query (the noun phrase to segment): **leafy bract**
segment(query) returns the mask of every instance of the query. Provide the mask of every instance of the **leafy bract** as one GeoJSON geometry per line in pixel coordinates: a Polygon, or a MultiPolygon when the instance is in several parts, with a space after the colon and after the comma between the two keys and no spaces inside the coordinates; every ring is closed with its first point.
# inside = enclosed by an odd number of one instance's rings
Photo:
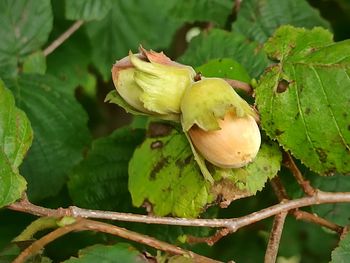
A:
{"type": "Polygon", "coordinates": [[[333,250],[332,254],[332,258],[331,263],[344,263],[349,262],[350,258],[350,232],[348,232],[340,241],[337,248],[333,250]]]}
{"type": "Polygon", "coordinates": [[[112,4],[112,0],[101,0],[97,1],[93,0],[65,0],[65,15],[67,19],[78,20],[98,20],[104,18],[111,8],[112,4]]]}
{"type": "Polygon", "coordinates": [[[289,24],[298,27],[312,28],[316,26],[321,26],[325,28],[331,28],[328,22],[322,18],[317,10],[310,6],[306,0],[267,0],[263,1],[257,0],[243,0],[238,14],[237,19],[233,24],[233,31],[244,35],[250,39],[263,44],[273,33],[281,25],[289,24]]]}
{"type": "Polygon", "coordinates": [[[64,183],[71,168],[81,160],[84,147],[89,143],[90,136],[87,127],[87,116],[80,105],[75,100],[73,91],[67,87],[66,83],[48,75],[20,75],[18,78],[7,81],[8,87],[13,91],[18,107],[26,112],[33,128],[35,135],[34,141],[26,159],[21,167],[21,172],[28,182],[28,194],[32,200],[37,200],[48,196],[55,195],[60,189],[64,183]]]}
{"type": "Polygon", "coordinates": [[[180,0],[182,1],[176,0],[178,1],[174,1],[174,6],[170,14],[174,17],[181,20],[188,22],[203,21],[211,21],[215,23],[220,26],[224,26],[231,11],[233,7],[233,2],[230,0],[180,0]]]}
{"type": "Polygon", "coordinates": [[[165,120],[169,120],[177,122],[179,122],[179,114],[171,114],[173,113],[167,114],[156,114],[158,113],[147,114],[143,112],[141,112],[134,108],[125,101],[116,90],[111,90],[107,95],[105,99],[105,102],[116,104],[124,109],[125,111],[134,115],[139,115],[143,116],[152,115],[153,117],[165,120]]]}
{"type": "Polygon", "coordinates": [[[75,204],[79,206],[93,209],[114,210],[121,210],[125,208],[130,210],[131,205],[131,201],[129,193],[127,189],[128,177],[128,163],[136,146],[141,143],[144,136],[143,130],[133,130],[126,127],[117,130],[107,137],[98,139],[92,143],[92,147],[87,156],[74,170],[70,177],[68,184],[68,188],[71,196],[75,204]]]}
{"type": "Polygon", "coordinates": [[[30,123],[24,112],[16,108],[13,96],[9,90],[5,87],[4,83],[0,79],[0,208],[13,202],[20,198],[22,193],[26,188],[26,183],[23,177],[19,173],[18,168],[32,143],[33,133],[30,123]]]}
{"type": "Polygon", "coordinates": [[[37,50],[46,42],[52,27],[52,20],[53,20],[50,0],[20,0],[16,1],[8,0],[2,0],[0,3],[0,34],[1,38],[0,45],[0,76],[14,76],[17,72],[17,64],[19,60],[33,51],[37,50]]]}
{"type": "Polygon", "coordinates": [[[282,158],[281,153],[276,143],[268,144],[264,143],[261,147],[256,157],[253,162],[244,167],[236,169],[225,169],[215,168],[214,178],[217,181],[212,190],[216,194],[222,196],[222,201],[227,205],[232,201],[240,198],[255,195],[257,191],[261,191],[267,181],[277,175],[277,173],[280,169],[282,158]]]}
{"type": "Polygon", "coordinates": [[[107,95],[105,99],[105,102],[116,104],[121,107],[127,112],[136,115],[146,115],[145,113],[141,112],[134,108],[125,101],[119,94],[116,90],[111,90],[107,95]]]}
{"type": "MultiPolygon", "coordinates": [[[[350,222],[350,203],[334,203],[332,204],[324,204],[312,206],[312,211],[321,217],[325,218],[334,223],[344,226],[348,225],[350,222]]],[[[347,192],[350,188],[350,177],[339,174],[334,175],[336,176],[326,177],[314,176],[311,180],[313,186],[323,191],[336,192],[347,192]]]]}
{"type": "Polygon", "coordinates": [[[237,33],[234,34],[223,30],[215,29],[202,33],[191,41],[188,48],[185,53],[180,59],[180,62],[196,67],[206,63],[213,59],[220,59],[227,58],[236,60],[239,63],[249,72],[250,76],[255,77],[259,76],[267,65],[268,61],[266,56],[259,47],[257,43],[248,41],[245,36],[237,33]]]}
{"type": "Polygon", "coordinates": [[[104,80],[110,79],[111,75],[111,68],[113,63],[118,59],[125,57],[130,49],[136,51],[140,44],[146,47],[152,47],[152,49],[165,48],[170,44],[172,37],[180,23],[180,21],[169,19],[171,8],[174,2],[170,1],[156,0],[151,2],[140,0],[121,0],[119,1],[114,1],[111,10],[103,20],[88,24],[86,27],[92,46],[92,59],[100,73],[102,74],[104,80]]]}
{"type": "Polygon", "coordinates": [[[277,140],[286,150],[290,150],[293,155],[314,171],[322,174],[345,173],[350,173],[350,132],[349,128],[350,118],[348,111],[350,104],[350,41],[332,43],[332,35],[326,30],[318,28],[312,30],[298,29],[287,25],[277,30],[275,34],[265,45],[265,50],[270,58],[278,62],[264,73],[256,90],[256,103],[261,115],[262,126],[270,137],[277,140]]]}
{"type": "Polygon", "coordinates": [[[194,160],[190,146],[184,134],[173,131],[170,134],[160,137],[147,138],[141,146],[135,150],[134,154],[129,164],[129,188],[132,198],[133,204],[138,207],[147,202],[151,204],[153,213],[162,216],[170,214],[183,217],[195,217],[204,210],[204,206],[212,201],[212,197],[208,191],[208,186],[194,160]]]}
{"type": "Polygon", "coordinates": [[[149,262],[142,256],[143,255],[130,245],[126,243],[119,243],[115,245],[100,245],[100,244],[85,248],[79,251],[78,257],[72,257],[63,263],[73,263],[77,262],[82,263],[93,263],[97,262],[112,263],[134,263],[149,262]]]}

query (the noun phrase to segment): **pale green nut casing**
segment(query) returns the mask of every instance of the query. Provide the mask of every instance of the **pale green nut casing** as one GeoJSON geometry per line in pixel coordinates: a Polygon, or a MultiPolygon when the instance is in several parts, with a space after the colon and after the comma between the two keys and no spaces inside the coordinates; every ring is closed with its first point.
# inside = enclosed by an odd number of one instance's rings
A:
{"type": "Polygon", "coordinates": [[[159,61],[153,59],[148,56],[149,62],[145,61],[130,53],[130,61],[136,69],[134,75],[134,79],[137,84],[143,91],[139,98],[143,103],[145,108],[153,112],[161,114],[167,114],[180,113],[180,105],[185,89],[193,83],[196,73],[192,67],[187,66],[176,63],[167,58],[159,61]]]}
{"type": "Polygon", "coordinates": [[[112,72],[112,76],[114,84],[118,93],[130,106],[139,111],[146,114],[172,120],[179,119],[181,99],[186,88],[193,83],[196,73],[192,67],[180,64],[170,60],[163,52],[148,51],[140,47],[140,53],[136,54],[129,52],[129,56],[118,61],[113,65],[112,72]]]}
{"type": "Polygon", "coordinates": [[[139,98],[143,92],[133,79],[135,69],[131,68],[123,70],[119,75],[118,78],[112,78],[117,80],[114,83],[115,86],[118,87],[118,92],[123,99],[130,105],[136,109],[142,112],[147,112],[147,110],[143,105],[139,98]]]}
{"type": "Polygon", "coordinates": [[[112,79],[117,91],[122,98],[131,106],[137,110],[141,112],[145,112],[145,113],[149,112],[143,105],[142,100],[141,102],[140,97],[143,91],[137,84],[134,79],[135,69],[131,63],[129,57],[126,57],[116,62],[118,63],[113,65],[112,70],[112,79]]]}
{"type": "Polygon", "coordinates": [[[203,78],[203,79],[192,84],[185,92],[181,104],[182,120],[182,124],[184,131],[188,131],[193,125],[196,125],[203,130],[207,131],[220,129],[218,119],[223,119],[228,111],[233,111],[237,117],[253,116],[254,120],[258,118],[256,113],[245,100],[241,98],[227,82],[219,78],[203,78]]]}

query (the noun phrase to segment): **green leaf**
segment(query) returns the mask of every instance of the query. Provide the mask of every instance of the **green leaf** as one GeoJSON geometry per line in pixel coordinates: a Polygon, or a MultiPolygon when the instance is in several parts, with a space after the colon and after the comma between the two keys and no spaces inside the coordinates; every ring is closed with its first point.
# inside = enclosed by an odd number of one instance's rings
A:
{"type": "Polygon", "coordinates": [[[171,16],[186,22],[207,21],[211,21],[222,27],[225,25],[233,7],[233,1],[229,0],[184,0],[180,1],[176,0],[178,1],[174,1],[174,8],[172,9],[171,16]]]}
{"type": "Polygon", "coordinates": [[[289,24],[298,27],[312,28],[316,26],[321,26],[325,28],[330,28],[330,24],[320,16],[319,12],[308,4],[308,2],[304,0],[285,0],[281,1],[277,0],[267,0],[263,1],[257,0],[246,0],[242,2],[241,7],[238,13],[237,19],[233,24],[233,31],[244,35],[251,40],[263,43],[268,39],[279,26],[289,24]]]}
{"type": "Polygon", "coordinates": [[[287,216],[283,230],[283,234],[281,239],[278,253],[279,257],[282,256],[289,259],[289,261],[281,261],[277,260],[278,263],[290,263],[313,262],[329,262],[331,248],[333,248],[337,241],[338,237],[337,235],[331,234],[318,225],[299,220],[295,220],[295,218],[287,216]]]}
{"type": "Polygon", "coordinates": [[[0,79],[0,208],[13,202],[20,198],[23,192],[26,188],[26,183],[23,177],[19,173],[18,168],[32,143],[33,133],[30,123],[24,112],[16,108],[13,96],[9,90],[5,87],[4,83],[0,79]]]}
{"type": "Polygon", "coordinates": [[[180,59],[182,63],[191,65],[196,67],[206,63],[213,59],[220,59],[227,58],[236,60],[239,63],[249,72],[250,76],[255,77],[259,76],[268,64],[268,61],[265,54],[261,50],[256,42],[249,42],[243,35],[235,33],[235,34],[222,30],[216,29],[210,30],[212,31],[202,33],[191,41],[188,48],[185,53],[180,59]]]}
{"type": "Polygon", "coordinates": [[[99,20],[105,17],[110,9],[112,5],[112,1],[110,0],[101,0],[97,1],[93,0],[65,0],[65,15],[67,19],[74,20],[99,20]]]}
{"type": "Polygon", "coordinates": [[[91,61],[91,48],[89,44],[89,40],[86,35],[83,31],[78,31],[66,41],[49,56],[47,58],[47,72],[55,76],[64,81],[73,89],[79,86],[83,87],[89,90],[94,90],[96,83],[96,77],[88,71],[88,67],[91,61]]]}
{"type": "Polygon", "coordinates": [[[225,169],[215,168],[214,176],[217,181],[212,190],[215,195],[222,196],[222,200],[227,205],[232,201],[240,198],[255,195],[257,191],[261,191],[267,181],[277,175],[277,173],[280,169],[282,158],[281,153],[276,143],[268,144],[264,143],[261,147],[254,161],[248,165],[244,167],[236,169],[225,169]]]}
{"type": "Polygon", "coordinates": [[[205,205],[213,200],[208,191],[208,186],[194,160],[190,146],[184,134],[173,131],[170,134],[160,137],[147,138],[141,146],[135,150],[134,154],[129,164],[129,190],[131,194],[133,203],[137,207],[141,206],[146,201],[152,205],[153,213],[157,215],[162,216],[171,214],[175,216],[186,217],[197,217],[204,209],[205,205]]]}
{"type": "Polygon", "coordinates": [[[10,244],[10,245],[6,247],[2,250],[0,252],[0,263],[4,263],[13,262],[14,259],[19,255],[21,251],[19,247],[15,244],[10,244]]]}
{"type": "Polygon", "coordinates": [[[130,124],[130,127],[134,129],[144,129],[146,128],[149,121],[149,118],[147,116],[143,116],[137,115],[135,117],[134,115],[130,124]]]}
{"type": "Polygon", "coordinates": [[[114,2],[111,10],[103,20],[85,25],[89,36],[93,51],[92,55],[92,59],[99,72],[102,74],[104,80],[109,80],[111,77],[111,68],[113,63],[118,59],[125,57],[130,49],[136,51],[140,43],[146,47],[150,47],[153,49],[163,49],[169,45],[176,30],[180,22],[170,18],[172,2],[157,0],[151,2],[140,0],[121,0],[114,2]]]}
{"type": "Polygon", "coordinates": [[[256,101],[261,117],[262,126],[270,137],[278,140],[285,150],[290,150],[293,155],[314,171],[323,174],[331,174],[335,172],[344,173],[350,173],[350,132],[349,128],[350,120],[350,115],[347,110],[350,105],[350,41],[344,41],[336,43],[331,42],[331,34],[326,30],[318,28],[312,30],[298,29],[287,25],[277,30],[274,36],[265,44],[265,49],[271,59],[277,60],[278,63],[270,67],[261,78],[259,85],[256,90],[256,101]]]}
{"type": "MultiPolygon", "coordinates": [[[[9,209],[1,209],[0,212],[0,222],[1,220],[0,229],[0,234],[1,232],[0,241],[0,254],[3,252],[5,247],[17,236],[21,233],[23,229],[25,229],[27,225],[31,223],[33,221],[33,217],[31,215],[27,214],[19,214],[16,212],[12,211],[9,209]]],[[[13,262],[9,260],[5,262],[13,262]]],[[[0,261],[2,263],[1,260],[0,261]]]]}
{"type": "Polygon", "coordinates": [[[92,147],[87,156],[74,170],[70,177],[68,184],[68,188],[74,204],[79,206],[93,209],[114,210],[126,210],[131,207],[131,199],[127,189],[128,175],[128,163],[136,146],[141,143],[144,136],[144,130],[133,130],[126,127],[117,130],[108,137],[98,139],[92,143],[92,147]]]}
{"type": "Polygon", "coordinates": [[[46,70],[46,59],[44,55],[41,51],[38,51],[28,56],[24,59],[23,66],[23,73],[32,73],[45,74],[46,70]]]}
{"type": "Polygon", "coordinates": [[[96,245],[80,250],[78,258],[72,257],[63,263],[76,263],[74,262],[89,263],[101,262],[108,263],[135,263],[148,262],[143,256],[143,255],[130,245],[126,243],[117,243],[119,244],[109,246],[105,245],[99,245],[101,244],[96,245]]]}
{"type": "Polygon", "coordinates": [[[89,142],[89,132],[87,128],[87,116],[80,105],[75,100],[73,91],[67,87],[67,84],[49,75],[42,76],[38,75],[22,75],[15,79],[8,80],[8,87],[13,91],[18,107],[26,112],[33,128],[35,136],[32,146],[26,159],[21,167],[21,172],[28,181],[28,193],[31,199],[35,200],[56,194],[60,189],[66,180],[68,172],[82,159],[82,153],[84,148],[89,142]]]}
{"type": "MultiPolygon", "coordinates": [[[[350,222],[349,218],[350,218],[350,203],[335,203],[333,204],[324,204],[320,205],[312,206],[312,211],[321,217],[325,218],[337,224],[344,226],[348,225],[350,222]]],[[[337,175],[328,177],[324,177],[316,176],[312,177],[311,180],[313,186],[324,191],[335,192],[347,192],[350,188],[350,177],[338,174],[337,175]]]]}
{"type": "Polygon", "coordinates": [[[203,76],[208,77],[213,77],[226,78],[238,80],[248,83],[250,83],[250,79],[249,75],[244,67],[236,61],[232,59],[228,59],[223,58],[225,59],[217,59],[211,60],[205,64],[200,66],[196,68],[196,71],[201,73],[203,76]]]}
{"type": "Polygon", "coordinates": [[[14,76],[17,72],[17,66],[18,60],[38,49],[46,42],[52,27],[52,20],[53,20],[50,0],[20,0],[16,1],[8,0],[2,0],[0,3],[0,34],[1,38],[0,45],[0,72],[1,76],[14,76]]]}
{"type": "Polygon", "coordinates": [[[350,232],[349,232],[340,241],[337,248],[333,250],[332,254],[332,258],[331,263],[345,263],[350,261],[350,232]]]}

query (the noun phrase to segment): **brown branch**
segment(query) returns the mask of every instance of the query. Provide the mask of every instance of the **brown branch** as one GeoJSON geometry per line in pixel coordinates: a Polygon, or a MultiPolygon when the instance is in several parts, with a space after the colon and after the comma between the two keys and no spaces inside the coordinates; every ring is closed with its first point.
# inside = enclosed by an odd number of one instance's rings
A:
{"type": "Polygon", "coordinates": [[[297,210],[290,211],[292,212],[290,213],[298,220],[302,220],[308,222],[314,223],[329,229],[340,234],[343,232],[343,227],[340,226],[323,218],[319,217],[315,214],[310,213],[305,211],[297,210]]]}
{"type": "Polygon", "coordinates": [[[83,25],[84,21],[82,20],[78,20],[62,34],[47,47],[44,49],[43,53],[46,57],[47,56],[51,53],[63,43],[75,32],[83,25]]]}
{"type": "Polygon", "coordinates": [[[53,209],[43,207],[33,204],[28,200],[26,196],[25,195],[22,199],[6,207],[9,209],[16,211],[24,212],[38,216],[57,217],[72,216],[72,211],[71,213],[70,208],[66,209],[63,208],[53,209]]]}
{"type": "Polygon", "coordinates": [[[306,194],[310,196],[314,195],[314,194],[316,190],[313,188],[308,180],[305,180],[302,174],[297,166],[294,161],[292,157],[289,153],[285,152],[284,157],[284,164],[292,173],[298,183],[306,194]]]}
{"type": "Polygon", "coordinates": [[[234,0],[234,9],[235,13],[238,13],[240,9],[241,3],[242,0],[234,0]]]}
{"type": "Polygon", "coordinates": [[[335,193],[316,191],[314,196],[305,197],[298,199],[286,201],[281,203],[259,211],[243,217],[231,220],[233,221],[230,226],[236,229],[261,220],[276,214],[283,212],[288,211],[302,207],[313,205],[328,203],[349,202],[350,200],[350,193],[342,193],[344,192],[335,193]]]}
{"type": "Polygon", "coordinates": [[[220,228],[228,228],[231,232],[235,232],[240,228],[275,215],[280,213],[306,206],[329,203],[341,203],[350,202],[350,192],[339,192],[335,193],[319,191],[317,190],[313,196],[309,196],[293,200],[289,200],[269,207],[245,216],[237,218],[225,219],[192,219],[184,218],[162,217],[124,213],[104,211],[84,209],[72,206],[66,209],[61,208],[56,210],[39,207],[23,200],[10,205],[7,208],[32,214],[39,216],[45,216],[58,217],[67,216],[89,218],[107,219],[111,220],[152,224],[160,224],[184,226],[194,226],[220,228]]]}
{"type": "Polygon", "coordinates": [[[276,261],[279,246],[285,221],[288,212],[283,212],[275,216],[272,228],[270,235],[268,244],[267,249],[265,255],[265,263],[275,263],[276,261]]]}
{"type": "Polygon", "coordinates": [[[212,246],[222,238],[230,233],[230,230],[226,228],[225,228],[218,230],[215,234],[209,237],[202,237],[188,236],[186,241],[190,244],[205,243],[209,245],[210,246],[212,246]]]}
{"type": "Polygon", "coordinates": [[[241,90],[245,92],[250,95],[254,94],[253,93],[253,90],[251,86],[248,84],[244,82],[237,80],[230,79],[224,78],[225,81],[234,88],[240,89],[241,90]]]}
{"type": "MultiPolygon", "coordinates": [[[[290,210],[289,213],[294,216],[297,220],[300,220],[313,223],[327,228],[340,234],[342,233],[343,229],[344,228],[340,226],[323,218],[319,217],[315,214],[299,210],[300,209],[293,209],[295,210],[290,210]]],[[[286,190],[283,185],[278,176],[274,177],[270,182],[273,189],[279,201],[282,202],[289,200],[286,190]]]]}
{"type": "Polygon", "coordinates": [[[273,189],[275,194],[276,194],[278,200],[281,202],[285,200],[289,200],[289,198],[285,188],[284,187],[281,181],[279,176],[275,176],[274,178],[270,180],[270,185],[271,185],[273,189]]]}
{"type": "Polygon", "coordinates": [[[85,219],[84,222],[84,229],[87,230],[97,231],[111,234],[140,243],[150,246],[159,250],[165,251],[165,252],[176,255],[187,255],[192,258],[194,262],[203,263],[209,263],[220,262],[215,260],[205,257],[195,253],[170,244],[145,235],[140,234],[123,228],[108,224],[96,221],[85,219]]]}
{"type": "Polygon", "coordinates": [[[77,220],[76,223],[59,228],[49,233],[33,243],[23,251],[19,254],[19,256],[12,262],[15,263],[21,263],[26,261],[30,256],[35,254],[37,253],[45,246],[56,239],[68,233],[78,229],[81,227],[81,220],[77,220]]]}
{"type": "Polygon", "coordinates": [[[45,246],[56,239],[70,232],[75,231],[84,231],[86,230],[102,232],[114,235],[130,240],[147,245],[154,248],[164,251],[171,254],[178,255],[186,255],[192,258],[194,262],[203,263],[214,263],[218,261],[205,257],[195,253],[167,243],[148,236],[144,235],[116,226],[109,224],[91,220],[87,219],[78,219],[75,223],[57,229],[51,232],[40,239],[36,241],[22,252],[13,262],[16,263],[20,263],[24,262],[32,255],[37,253],[45,246]]]}
{"type": "Polygon", "coordinates": [[[350,226],[345,226],[342,231],[340,237],[339,241],[341,241],[344,237],[345,239],[345,236],[349,233],[350,229],[350,226]]]}

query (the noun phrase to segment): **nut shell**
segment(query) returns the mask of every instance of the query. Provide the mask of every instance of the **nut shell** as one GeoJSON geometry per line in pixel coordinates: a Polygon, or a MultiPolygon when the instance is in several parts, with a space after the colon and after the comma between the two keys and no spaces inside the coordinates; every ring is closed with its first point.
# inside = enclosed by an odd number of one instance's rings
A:
{"type": "Polygon", "coordinates": [[[225,116],[224,120],[218,120],[221,129],[213,131],[205,131],[197,126],[193,126],[189,131],[190,138],[196,148],[206,160],[219,167],[224,168],[239,168],[245,166],[255,158],[260,148],[261,140],[260,132],[256,122],[252,116],[238,117],[232,112],[228,112],[225,116]]]}

